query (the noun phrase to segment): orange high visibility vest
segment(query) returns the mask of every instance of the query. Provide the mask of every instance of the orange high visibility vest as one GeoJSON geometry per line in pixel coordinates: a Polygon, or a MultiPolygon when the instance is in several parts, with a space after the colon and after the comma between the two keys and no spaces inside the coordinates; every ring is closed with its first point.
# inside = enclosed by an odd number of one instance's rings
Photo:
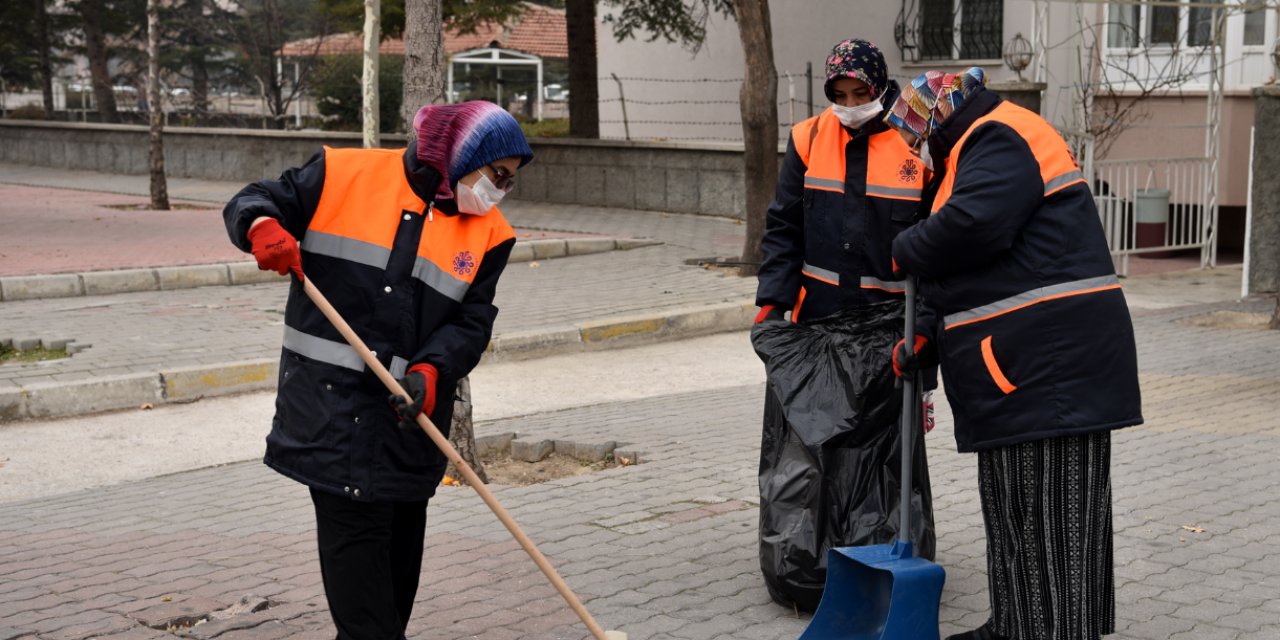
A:
{"type": "MultiPolygon", "coordinates": [[[[801,122],[793,127],[792,136],[794,146],[807,168],[804,180],[804,187],[842,193],[846,183],[845,149],[852,137],[830,108],[814,119],[801,122]]],[[[866,196],[919,202],[923,183],[920,163],[898,133],[890,129],[870,136],[868,142],[868,165],[865,180],[866,196]]]]}
{"type": "Polygon", "coordinates": [[[957,166],[963,146],[973,132],[987,122],[999,122],[1007,125],[1025,139],[1039,166],[1044,185],[1044,196],[1047,197],[1071,185],[1087,182],[1085,177],[1062,137],[1050,124],[1037,114],[1005,100],[986,115],[976,120],[954,146],[945,161],[946,171],[930,211],[935,213],[942,208],[953,192],[957,166]]]}
{"type": "MultiPolygon", "coordinates": [[[[303,242],[303,249],[385,269],[403,211],[431,214],[427,210],[430,205],[417,196],[404,174],[403,149],[339,149],[326,147],[325,184],[322,195],[303,242]],[[352,207],[367,211],[367,215],[353,215],[352,207]]],[[[496,208],[484,216],[464,215],[435,215],[425,228],[418,245],[414,276],[429,286],[458,301],[475,277],[480,261],[491,248],[515,236],[514,231],[496,208]]]]}

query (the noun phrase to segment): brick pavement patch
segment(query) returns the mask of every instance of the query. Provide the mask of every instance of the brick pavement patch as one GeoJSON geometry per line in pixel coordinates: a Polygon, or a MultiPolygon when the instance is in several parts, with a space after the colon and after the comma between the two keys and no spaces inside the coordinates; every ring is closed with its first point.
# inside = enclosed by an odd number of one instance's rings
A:
{"type": "Polygon", "coordinates": [[[1271,319],[1271,315],[1263,312],[1257,312],[1222,309],[1178,319],[1178,322],[1194,326],[1221,329],[1239,329],[1262,330],[1268,329],[1271,319]]]}
{"type": "MultiPolygon", "coordinates": [[[[255,261],[244,261],[147,268],[114,269],[55,274],[0,276],[0,301],[11,301],[98,295],[217,286],[286,282],[287,278],[270,271],[260,270],[255,261]]],[[[640,238],[611,238],[584,238],[519,240],[513,248],[509,262],[517,263],[630,249],[663,244],[659,241],[640,238]]]]}
{"type": "Polygon", "coordinates": [[[224,603],[206,597],[180,595],[158,597],[159,602],[133,612],[130,616],[144,626],[159,630],[175,630],[181,628],[189,628],[199,622],[207,620],[212,613],[226,607],[224,603]]]}

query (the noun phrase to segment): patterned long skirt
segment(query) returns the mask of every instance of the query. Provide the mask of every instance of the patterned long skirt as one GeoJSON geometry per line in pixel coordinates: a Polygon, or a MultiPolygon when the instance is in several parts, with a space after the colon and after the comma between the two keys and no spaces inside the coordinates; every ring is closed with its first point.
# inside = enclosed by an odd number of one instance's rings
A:
{"type": "Polygon", "coordinates": [[[1018,640],[1096,640],[1103,634],[1114,633],[1115,619],[1110,471],[1110,433],[1047,439],[979,452],[979,487],[986,532],[993,632],[1018,640]]]}

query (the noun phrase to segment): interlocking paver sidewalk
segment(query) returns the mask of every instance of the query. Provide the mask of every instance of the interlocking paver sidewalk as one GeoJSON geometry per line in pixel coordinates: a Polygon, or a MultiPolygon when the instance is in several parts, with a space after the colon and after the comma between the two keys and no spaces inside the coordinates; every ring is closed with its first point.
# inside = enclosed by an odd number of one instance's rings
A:
{"type": "MultiPolygon", "coordinates": [[[[1280,332],[1195,326],[1184,321],[1220,308],[1269,313],[1265,302],[1151,310],[1136,317],[1147,424],[1115,433],[1113,463],[1118,639],[1273,639],[1280,623],[1280,488],[1280,421],[1274,417],[1274,399],[1280,390],[1280,332]]],[[[807,620],[771,603],[762,585],[756,553],[756,480],[762,388],[756,385],[567,410],[478,424],[479,435],[517,432],[528,437],[616,440],[642,452],[642,464],[521,488],[497,487],[497,494],[605,627],[626,630],[633,640],[735,640],[795,638],[807,620]]],[[[0,639],[172,638],[147,626],[226,607],[248,594],[270,599],[270,609],[195,626],[190,635],[230,640],[332,637],[320,585],[310,507],[304,489],[256,463],[244,463],[0,506],[0,639]]],[[[424,639],[585,638],[585,631],[477,497],[465,487],[443,488],[429,510],[426,566],[410,637],[424,639]]],[[[984,540],[976,489],[976,457],[954,453],[949,412],[939,403],[939,427],[927,438],[938,533],[938,561],[948,572],[942,612],[944,635],[980,624],[987,616],[984,540]]]]}

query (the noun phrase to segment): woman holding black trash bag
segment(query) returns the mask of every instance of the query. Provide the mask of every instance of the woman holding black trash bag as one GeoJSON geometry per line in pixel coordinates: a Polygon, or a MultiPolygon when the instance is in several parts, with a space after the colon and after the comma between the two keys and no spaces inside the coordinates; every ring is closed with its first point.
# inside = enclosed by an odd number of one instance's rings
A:
{"type": "Polygon", "coordinates": [[[1110,430],[1142,423],[1134,332],[1088,184],[1061,136],[1039,116],[985,91],[985,72],[974,68],[956,76],[933,70],[916,78],[893,106],[886,120],[934,171],[926,193],[933,193],[929,217],[896,238],[892,256],[902,271],[917,277],[932,312],[920,325],[913,350],[900,343],[894,354],[895,370],[905,372],[939,360],[960,452],[978,452],[979,491],[986,528],[991,619],[981,627],[948,640],[1093,640],[1115,631],[1110,474],[1110,430]]]}
{"type": "MultiPolygon", "coordinates": [[[[767,219],[756,302],[759,307],[752,344],[765,363],[770,381],[765,410],[760,472],[761,498],[760,553],[765,582],[777,602],[807,610],[815,609],[822,594],[827,548],[889,542],[897,535],[899,393],[894,390],[886,349],[901,333],[904,283],[892,275],[890,249],[893,238],[913,223],[920,207],[923,167],[907,145],[879,118],[898,93],[897,84],[889,79],[882,52],[868,41],[853,39],[838,43],[827,57],[824,90],[832,105],[817,116],[793,126],[767,219]]],[[[913,475],[913,539],[920,554],[932,558],[934,545],[931,504],[922,443],[913,475]]]]}

